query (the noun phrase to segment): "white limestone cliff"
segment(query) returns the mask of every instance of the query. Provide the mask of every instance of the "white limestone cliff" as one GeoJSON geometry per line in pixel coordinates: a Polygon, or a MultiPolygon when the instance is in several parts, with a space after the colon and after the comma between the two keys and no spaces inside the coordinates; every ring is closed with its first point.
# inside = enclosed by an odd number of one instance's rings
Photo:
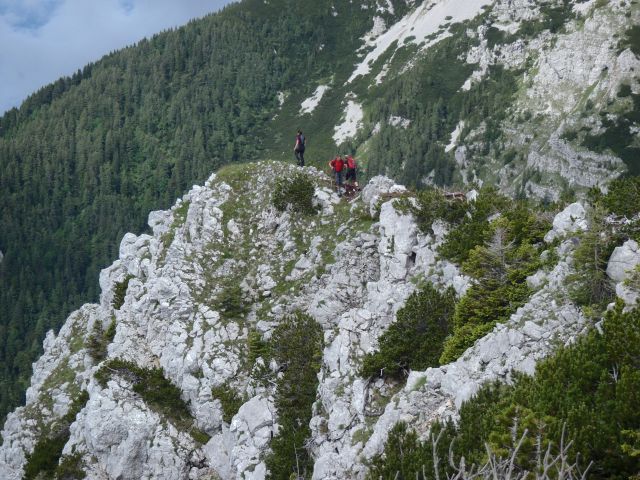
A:
{"type": "MultiPolygon", "coordinates": [[[[317,181],[316,198],[320,214],[300,221],[289,212],[279,213],[269,205],[274,178],[292,175],[298,168],[269,163],[243,166],[240,173],[213,175],[202,187],[196,186],[168,212],[154,212],[148,217],[153,234],[123,236],[119,258],[99,276],[102,293],[99,305],[86,305],[71,315],[57,336],[50,332],[44,342],[45,352],[35,365],[26,405],[9,415],[4,427],[0,459],[0,477],[17,480],[38,438],[68,411],[70,400],[86,389],[89,399],[71,426],[63,454],[82,454],[88,479],[136,479],[265,478],[264,457],[279,426],[271,389],[253,383],[244,363],[249,329],[257,329],[266,339],[286,313],[303,309],[323,327],[325,344],[309,444],[315,460],[315,479],[364,478],[367,459],[382,451],[388,429],[399,420],[409,421],[423,435],[435,419],[455,416],[461,402],[469,398],[483,382],[496,379],[509,380],[512,369],[531,373],[537,360],[551,353],[553,344],[572,342],[589,324],[566,298],[564,279],[571,271],[572,241],[565,241],[557,250],[561,262],[536,280],[538,291],[505,324],[497,326],[454,363],[422,372],[412,372],[405,387],[398,391],[381,380],[371,383],[357,375],[362,356],[375,349],[380,335],[391,324],[420,279],[441,287],[452,286],[460,296],[471,283],[454,264],[439,259],[436,250],[447,231],[442,224],[434,224],[435,234],[421,235],[412,216],[395,209],[393,197],[406,191],[386,178],[376,177],[365,187],[360,199],[348,205],[322,186],[324,175],[310,167],[304,170],[317,181]],[[106,358],[123,358],[145,368],[160,367],[168,379],[179,388],[199,428],[212,437],[204,444],[148,407],[125,377],[113,375],[103,387],[93,376],[100,367],[88,354],[86,345],[96,322],[106,329],[113,319],[117,329],[106,358]],[[243,320],[227,320],[217,300],[227,284],[238,284],[252,308],[243,320]],[[224,421],[220,401],[213,397],[211,387],[228,384],[246,400],[229,424],[224,421]],[[115,286],[129,278],[122,307],[114,308],[115,286]],[[380,217],[376,222],[366,219],[370,210],[380,217]]],[[[557,218],[558,228],[564,225],[563,212],[557,218]]]]}

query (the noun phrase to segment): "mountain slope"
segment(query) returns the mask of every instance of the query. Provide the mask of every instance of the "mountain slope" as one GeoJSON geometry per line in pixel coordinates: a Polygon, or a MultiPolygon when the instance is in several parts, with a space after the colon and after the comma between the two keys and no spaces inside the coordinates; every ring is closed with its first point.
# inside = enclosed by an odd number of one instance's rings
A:
{"type": "Polygon", "coordinates": [[[20,109],[8,112],[0,121],[0,157],[1,215],[0,248],[3,254],[0,270],[3,288],[0,294],[0,377],[0,417],[21,400],[33,360],[40,351],[40,342],[49,328],[58,328],[67,313],[80,304],[98,296],[97,274],[117,252],[117,241],[127,231],[141,231],[148,211],[167,206],[195,182],[203,182],[212,170],[224,164],[257,157],[265,142],[259,131],[277,112],[279,91],[302,88],[307,71],[331,71],[333,64],[317,60],[318,45],[355,50],[354,42],[366,29],[367,11],[351,6],[349,30],[342,23],[344,17],[333,17],[328,2],[248,1],[174,31],[166,32],[110,55],[73,76],[46,87],[27,100],[20,109]]]}
{"type": "Polygon", "coordinates": [[[0,120],[0,184],[2,188],[0,247],[4,257],[0,265],[3,288],[0,294],[1,382],[0,413],[19,403],[30,371],[29,365],[40,350],[40,341],[49,327],[57,327],[74,306],[97,297],[97,272],[116,254],[116,241],[127,231],[142,231],[147,211],[166,207],[194,182],[203,182],[212,170],[225,163],[267,158],[291,161],[291,132],[302,126],[309,140],[307,159],[319,167],[339,149],[354,151],[370,176],[382,172],[408,185],[492,183],[514,196],[533,196],[551,201],[603,184],[626,170],[637,174],[639,85],[637,80],[639,7],[635,2],[577,1],[505,1],[439,2],[406,1],[332,2],[246,0],[221,12],[112,55],[42,90],[0,120]]]}
{"type": "MultiPolygon", "coordinates": [[[[0,474],[7,479],[20,478],[21,471],[60,473],[58,464],[82,470],[90,478],[261,478],[277,463],[269,452],[291,412],[280,402],[284,391],[296,397],[295,386],[284,383],[297,355],[279,357],[281,327],[297,312],[304,312],[323,333],[322,355],[314,369],[314,403],[303,408],[291,401],[293,412],[305,411],[310,432],[304,443],[313,457],[313,478],[365,478],[370,460],[382,452],[391,427],[402,419],[423,435],[434,421],[457,415],[460,406],[487,381],[511,379],[512,370],[532,373],[538,360],[552,353],[558,344],[570,343],[594,325],[570,299],[569,278],[576,268],[572,259],[581,230],[587,228],[583,206],[575,203],[556,216],[546,249],[547,263],[529,280],[531,293],[519,309],[450,364],[411,373],[405,381],[361,377],[359,369],[365,355],[376,350],[380,338],[423,281],[442,289],[451,286],[461,299],[475,282],[437,252],[448,232],[443,223],[434,222],[434,234],[421,234],[415,219],[395,199],[407,194],[406,189],[381,176],[372,180],[359,199],[348,203],[330,191],[327,177],[313,168],[302,170],[276,161],[227,167],[180,199],[171,210],[153,212],[148,216],[153,235],[124,235],[118,260],[100,274],[101,304],[87,304],[71,315],[58,335],[48,333],[44,354],[35,366],[26,405],[8,416],[0,449],[0,474]],[[290,197],[291,208],[280,212],[272,206],[279,179],[309,180],[311,188],[297,198],[313,198],[319,213],[297,213],[298,200],[290,197]],[[58,441],[58,452],[43,440],[58,441]]],[[[296,455],[281,461],[295,473],[296,455]]],[[[621,286],[626,273],[615,281],[621,286]]]]}

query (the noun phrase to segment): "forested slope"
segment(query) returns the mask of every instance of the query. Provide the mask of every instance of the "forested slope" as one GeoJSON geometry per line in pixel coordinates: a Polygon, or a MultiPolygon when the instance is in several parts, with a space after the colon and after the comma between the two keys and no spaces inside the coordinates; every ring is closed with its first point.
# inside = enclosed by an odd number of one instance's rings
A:
{"type": "MultiPolygon", "coordinates": [[[[72,308],[97,298],[99,271],[117,255],[118,241],[126,231],[142,231],[150,210],[167,207],[191,185],[201,181],[223,164],[254,159],[264,150],[262,131],[279,110],[278,92],[299,90],[305,95],[309,77],[317,71],[331,71],[331,52],[323,46],[355,50],[355,42],[371,24],[369,12],[361,8],[361,2],[345,7],[345,16],[333,17],[330,2],[246,1],[173,31],[164,32],[129,48],[111,54],[70,77],[62,79],[32,95],[20,108],[9,111],[0,120],[0,250],[5,255],[0,267],[0,419],[12,407],[19,403],[46,330],[58,327],[72,308]]],[[[288,135],[297,125],[288,124],[288,135]]]]}

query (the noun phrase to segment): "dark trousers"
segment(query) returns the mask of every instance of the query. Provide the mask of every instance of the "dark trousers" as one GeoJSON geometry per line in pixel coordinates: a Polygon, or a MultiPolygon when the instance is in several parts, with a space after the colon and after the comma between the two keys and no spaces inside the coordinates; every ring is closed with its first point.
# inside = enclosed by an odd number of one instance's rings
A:
{"type": "Polygon", "coordinates": [[[341,195],[341,188],[343,184],[343,171],[339,171],[339,172],[334,170],[336,184],[336,188],[339,195],[341,195]]]}
{"type": "Polygon", "coordinates": [[[296,150],[294,151],[298,166],[304,166],[304,150],[296,150]]]}

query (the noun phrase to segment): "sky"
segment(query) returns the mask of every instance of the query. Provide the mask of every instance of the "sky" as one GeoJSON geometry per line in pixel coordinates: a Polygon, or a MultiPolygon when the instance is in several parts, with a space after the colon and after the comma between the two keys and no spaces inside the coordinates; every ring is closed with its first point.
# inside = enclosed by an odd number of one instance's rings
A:
{"type": "Polygon", "coordinates": [[[0,0],[0,116],[9,109],[20,104],[31,93],[63,76],[71,75],[86,64],[99,59],[104,55],[134,43],[143,38],[166,29],[184,24],[193,18],[197,18],[218,10],[233,0],[0,0]]]}

